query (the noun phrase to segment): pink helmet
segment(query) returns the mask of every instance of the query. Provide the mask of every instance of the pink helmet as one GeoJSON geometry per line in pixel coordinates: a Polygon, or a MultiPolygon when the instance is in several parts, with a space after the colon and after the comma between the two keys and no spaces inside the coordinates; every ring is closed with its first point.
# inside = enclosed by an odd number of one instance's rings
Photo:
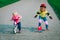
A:
{"type": "Polygon", "coordinates": [[[46,7],[46,5],[45,4],[41,4],[40,7],[46,7]]]}

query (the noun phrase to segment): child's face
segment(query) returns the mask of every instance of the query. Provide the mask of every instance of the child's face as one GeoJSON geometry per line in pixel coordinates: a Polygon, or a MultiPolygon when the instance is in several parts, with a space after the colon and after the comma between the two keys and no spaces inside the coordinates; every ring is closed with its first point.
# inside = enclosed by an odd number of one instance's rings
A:
{"type": "Polygon", "coordinates": [[[41,12],[44,12],[46,8],[42,7],[40,7],[41,12]]]}

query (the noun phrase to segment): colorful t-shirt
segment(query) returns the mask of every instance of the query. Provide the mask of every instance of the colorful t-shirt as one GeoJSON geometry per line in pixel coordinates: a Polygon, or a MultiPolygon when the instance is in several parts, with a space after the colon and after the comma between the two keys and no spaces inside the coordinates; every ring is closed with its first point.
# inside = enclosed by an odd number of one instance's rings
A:
{"type": "MultiPolygon", "coordinates": [[[[44,17],[47,15],[48,11],[47,10],[43,12],[39,11],[40,15],[39,13],[39,16],[44,17]]],[[[37,15],[38,15],[38,14],[37,13],[37,15]]]]}

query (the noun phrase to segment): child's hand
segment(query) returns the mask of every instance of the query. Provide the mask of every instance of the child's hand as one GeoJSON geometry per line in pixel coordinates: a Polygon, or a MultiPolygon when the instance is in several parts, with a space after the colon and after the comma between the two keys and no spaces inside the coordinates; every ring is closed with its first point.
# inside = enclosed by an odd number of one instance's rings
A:
{"type": "Polygon", "coordinates": [[[33,17],[36,18],[38,16],[36,15],[33,17]]]}
{"type": "Polygon", "coordinates": [[[23,19],[22,18],[22,16],[18,17],[19,20],[23,19]]]}
{"type": "Polygon", "coordinates": [[[37,14],[40,14],[38,11],[37,14]]]}
{"type": "MultiPolygon", "coordinates": [[[[35,15],[34,18],[35,18],[39,15],[35,15]]],[[[40,14],[38,11],[37,14],[40,14]]]]}
{"type": "Polygon", "coordinates": [[[50,19],[54,19],[50,16],[49,17],[50,19]]]}

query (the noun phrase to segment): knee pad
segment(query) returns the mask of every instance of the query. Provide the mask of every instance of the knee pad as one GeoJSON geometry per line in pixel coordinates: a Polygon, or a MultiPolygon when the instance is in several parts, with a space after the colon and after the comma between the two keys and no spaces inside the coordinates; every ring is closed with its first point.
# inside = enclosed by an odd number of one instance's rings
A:
{"type": "Polygon", "coordinates": [[[39,20],[40,23],[42,23],[42,20],[39,20]]]}
{"type": "Polygon", "coordinates": [[[48,23],[49,22],[45,21],[45,25],[48,25],[48,23]]]}

